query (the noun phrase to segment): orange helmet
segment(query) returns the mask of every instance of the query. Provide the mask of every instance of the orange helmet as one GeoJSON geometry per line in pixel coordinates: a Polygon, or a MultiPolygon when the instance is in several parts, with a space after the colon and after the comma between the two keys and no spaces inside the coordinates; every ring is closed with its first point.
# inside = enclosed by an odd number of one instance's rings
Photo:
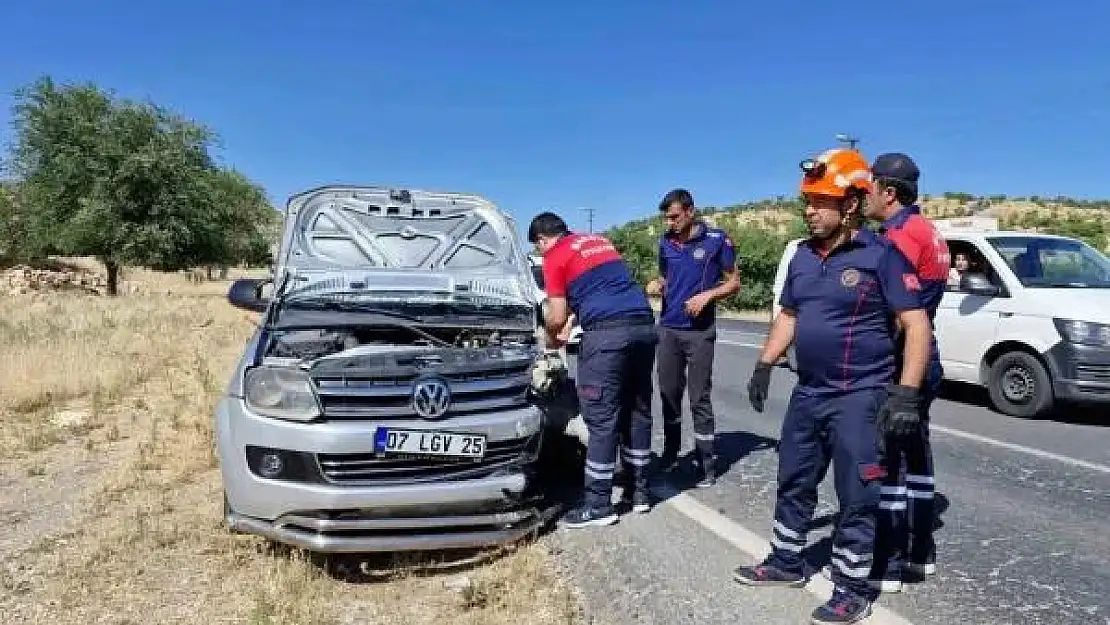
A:
{"type": "Polygon", "coordinates": [[[816,158],[803,160],[800,165],[804,175],[800,189],[803,194],[817,194],[840,198],[846,196],[848,188],[855,187],[868,192],[871,187],[871,177],[869,165],[865,157],[858,151],[853,149],[835,148],[826,151],[816,158]]]}

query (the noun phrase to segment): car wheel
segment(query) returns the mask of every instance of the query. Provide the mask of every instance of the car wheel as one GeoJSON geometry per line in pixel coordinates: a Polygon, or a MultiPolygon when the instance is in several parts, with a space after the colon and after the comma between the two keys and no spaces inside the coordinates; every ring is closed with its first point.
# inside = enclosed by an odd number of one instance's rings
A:
{"type": "Polygon", "coordinates": [[[1037,417],[1053,409],[1054,397],[1050,375],[1044,365],[1033,355],[1018,350],[1004,354],[996,359],[990,368],[988,391],[992,402],[999,411],[1012,416],[1025,417],[1037,417]]]}

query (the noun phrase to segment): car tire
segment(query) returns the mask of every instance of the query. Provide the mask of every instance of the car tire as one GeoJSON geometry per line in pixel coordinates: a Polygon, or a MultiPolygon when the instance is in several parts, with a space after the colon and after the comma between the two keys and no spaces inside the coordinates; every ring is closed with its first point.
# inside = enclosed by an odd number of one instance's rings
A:
{"type": "Polygon", "coordinates": [[[1038,358],[1026,352],[1020,351],[1012,351],[999,356],[990,366],[988,384],[988,391],[994,407],[1007,415],[1026,418],[1043,416],[1053,408],[1054,396],[1051,378],[1048,371],[1038,358]]]}

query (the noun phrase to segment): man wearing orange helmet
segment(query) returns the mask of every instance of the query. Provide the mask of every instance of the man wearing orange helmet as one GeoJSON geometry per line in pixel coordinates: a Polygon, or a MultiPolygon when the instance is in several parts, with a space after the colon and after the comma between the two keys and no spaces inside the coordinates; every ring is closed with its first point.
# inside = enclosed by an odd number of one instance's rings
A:
{"type": "Polygon", "coordinates": [[[860,227],[861,208],[871,188],[869,166],[862,154],[855,150],[835,149],[801,163],[804,176],[800,188],[806,199],[805,218],[811,237],[798,248],[789,265],[777,315],[747,387],[752,408],[762,413],[773,366],[794,342],[798,382],[792,394],[780,435],[777,499],[772,530],[771,553],[761,564],[736,568],[735,579],[749,585],[802,586],[809,575],[802,556],[817,500],[817,488],[832,461],[841,518],[834,534],[830,570],[835,589],[828,602],[814,610],[812,623],[852,623],[867,617],[878,592],[868,581],[873,559],[877,513],[884,470],[880,460],[879,422],[901,423],[911,415],[916,417],[918,393],[928,359],[929,325],[911,264],[891,243],[860,227]],[[893,325],[896,318],[906,335],[899,378],[895,384],[896,354],[893,325]]]}

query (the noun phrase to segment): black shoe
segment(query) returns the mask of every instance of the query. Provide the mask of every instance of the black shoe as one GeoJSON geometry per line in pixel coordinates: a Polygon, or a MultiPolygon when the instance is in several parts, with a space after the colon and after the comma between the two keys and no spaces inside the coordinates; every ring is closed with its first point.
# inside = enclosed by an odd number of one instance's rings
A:
{"type": "Polygon", "coordinates": [[[905,566],[907,573],[922,579],[926,577],[936,575],[937,571],[937,566],[934,558],[923,559],[923,561],[913,561],[907,562],[905,566]]]}
{"type": "Polygon", "coordinates": [[[715,460],[700,460],[695,462],[694,468],[698,479],[696,486],[699,488],[713,487],[716,482],[715,460]]]}
{"type": "Polygon", "coordinates": [[[620,504],[622,507],[626,505],[634,512],[640,514],[649,512],[651,507],[651,501],[649,492],[645,489],[638,489],[631,485],[624,489],[621,495],[620,504]]]}
{"type": "Polygon", "coordinates": [[[897,593],[903,591],[903,582],[900,576],[894,576],[889,574],[882,577],[868,579],[868,584],[875,589],[883,593],[897,593]]]}
{"type": "Polygon", "coordinates": [[[626,492],[632,489],[634,485],[633,475],[631,470],[627,469],[626,470],[616,473],[612,481],[612,487],[622,489],[626,492]]]}
{"type": "Polygon", "coordinates": [[[569,511],[562,518],[563,526],[574,529],[592,526],[606,526],[614,524],[619,520],[611,505],[592,507],[586,504],[582,504],[569,511]]]}
{"type": "Polygon", "coordinates": [[[734,569],[733,577],[736,582],[752,586],[767,586],[800,587],[805,585],[806,581],[805,577],[802,573],[779,568],[773,561],[770,555],[763,562],[755,566],[741,566],[734,569]]]}
{"type": "Polygon", "coordinates": [[[930,545],[924,549],[918,548],[911,548],[909,560],[906,565],[907,573],[923,578],[937,574],[935,543],[930,545]],[[926,553],[919,553],[922,551],[926,553]]]}
{"type": "Polygon", "coordinates": [[[814,610],[811,616],[811,622],[815,625],[837,625],[855,623],[865,618],[871,614],[871,603],[865,599],[840,588],[835,588],[832,596],[828,602],[814,610]]]}
{"type": "Polygon", "coordinates": [[[632,511],[638,514],[644,514],[650,511],[651,507],[651,499],[649,493],[644,490],[637,490],[633,492],[631,499],[632,511]]]}
{"type": "Polygon", "coordinates": [[[659,458],[658,463],[658,471],[663,472],[668,472],[672,471],[676,468],[678,456],[677,450],[671,449],[665,449],[663,453],[659,458]]]}

